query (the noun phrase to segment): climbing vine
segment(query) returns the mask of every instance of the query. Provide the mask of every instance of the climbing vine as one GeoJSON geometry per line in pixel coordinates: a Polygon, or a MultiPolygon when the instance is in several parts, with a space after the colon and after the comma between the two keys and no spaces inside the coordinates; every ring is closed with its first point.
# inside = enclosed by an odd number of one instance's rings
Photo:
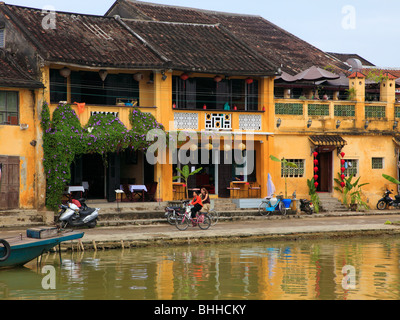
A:
{"type": "Polygon", "coordinates": [[[84,127],[82,127],[78,117],[69,104],[60,104],[54,111],[51,119],[48,104],[44,102],[41,115],[41,125],[43,132],[43,148],[44,154],[43,165],[47,180],[46,199],[46,206],[54,211],[60,203],[64,189],[68,184],[71,179],[71,164],[77,155],[92,153],[100,154],[106,164],[108,154],[122,151],[128,148],[145,150],[151,145],[152,141],[146,141],[146,134],[151,129],[165,129],[151,114],[145,113],[136,108],[131,111],[129,117],[132,129],[128,130],[118,118],[111,114],[97,114],[92,116],[84,127]]]}

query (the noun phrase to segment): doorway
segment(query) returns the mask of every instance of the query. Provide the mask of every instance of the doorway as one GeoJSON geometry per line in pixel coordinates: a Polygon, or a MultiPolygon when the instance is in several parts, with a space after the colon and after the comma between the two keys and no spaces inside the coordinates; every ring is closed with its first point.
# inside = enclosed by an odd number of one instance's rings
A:
{"type": "Polygon", "coordinates": [[[317,181],[318,183],[317,192],[332,192],[333,186],[333,172],[332,167],[333,159],[333,150],[326,150],[325,148],[321,148],[318,150],[318,154],[317,158],[319,171],[318,172],[318,177],[317,181]]]}

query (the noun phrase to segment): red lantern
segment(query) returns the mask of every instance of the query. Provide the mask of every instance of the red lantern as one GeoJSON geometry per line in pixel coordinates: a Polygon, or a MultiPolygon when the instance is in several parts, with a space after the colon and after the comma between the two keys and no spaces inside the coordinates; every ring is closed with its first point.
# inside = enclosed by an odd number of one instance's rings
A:
{"type": "Polygon", "coordinates": [[[176,104],[174,102],[172,107],[175,109],[176,108],[176,104]]]}
{"type": "Polygon", "coordinates": [[[184,74],[181,74],[180,78],[185,81],[189,78],[189,74],[188,76],[186,73],[182,73],[184,74]]]}
{"type": "Polygon", "coordinates": [[[341,172],[344,172],[345,170],[345,168],[343,167],[341,167],[341,172]]]}
{"type": "Polygon", "coordinates": [[[222,81],[222,77],[217,75],[217,76],[214,77],[214,81],[218,83],[218,82],[222,81]]]}
{"type": "Polygon", "coordinates": [[[340,183],[342,188],[345,186],[345,182],[342,182],[340,183]]]}
{"type": "Polygon", "coordinates": [[[315,188],[317,188],[319,184],[317,183],[319,182],[315,182],[314,184],[315,188]]]}
{"type": "Polygon", "coordinates": [[[345,164],[345,160],[343,159],[341,159],[341,164],[344,165],[345,164]]]}
{"type": "Polygon", "coordinates": [[[343,173],[341,176],[342,181],[343,180],[345,179],[345,175],[343,173]]]}
{"type": "Polygon", "coordinates": [[[344,154],[346,153],[342,152],[340,154],[342,158],[346,155],[344,154]]]}
{"type": "Polygon", "coordinates": [[[253,83],[253,79],[252,78],[249,78],[245,79],[245,82],[250,85],[251,84],[253,83]]]}
{"type": "Polygon", "coordinates": [[[203,106],[204,111],[205,110],[207,109],[206,104],[203,105],[203,106]]]}
{"type": "Polygon", "coordinates": [[[314,177],[314,179],[315,181],[319,179],[318,178],[319,176],[315,174],[314,177]]]}
{"type": "Polygon", "coordinates": [[[235,104],[233,110],[237,110],[237,106],[235,104]]]}
{"type": "Polygon", "coordinates": [[[318,156],[318,152],[314,152],[313,155],[315,157],[317,157],[318,156]]]}
{"type": "Polygon", "coordinates": [[[315,159],[314,162],[315,165],[318,165],[318,160],[315,159]]]}
{"type": "Polygon", "coordinates": [[[314,167],[314,171],[315,173],[318,172],[318,167],[314,167]]]}

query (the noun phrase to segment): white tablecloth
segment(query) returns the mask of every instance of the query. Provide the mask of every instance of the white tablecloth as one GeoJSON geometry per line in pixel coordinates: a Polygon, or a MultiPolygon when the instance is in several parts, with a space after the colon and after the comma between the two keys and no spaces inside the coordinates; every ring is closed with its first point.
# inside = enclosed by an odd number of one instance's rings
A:
{"type": "MultiPolygon", "coordinates": [[[[147,193],[147,189],[145,185],[129,185],[129,189],[131,192],[138,191],[146,191],[147,193]]],[[[120,185],[120,189],[123,190],[123,185],[120,185]]]]}
{"type": "Polygon", "coordinates": [[[85,191],[83,187],[84,186],[69,186],[67,187],[68,193],[75,192],[83,192],[85,191]]]}

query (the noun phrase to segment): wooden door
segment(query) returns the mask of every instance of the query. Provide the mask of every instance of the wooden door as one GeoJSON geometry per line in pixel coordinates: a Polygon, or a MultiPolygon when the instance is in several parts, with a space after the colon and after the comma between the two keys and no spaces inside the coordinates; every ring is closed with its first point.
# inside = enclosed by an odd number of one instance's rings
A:
{"type": "Polygon", "coordinates": [[[19,157],[15,156],[0,156],[0,163],[2,164],[2,168],[0,184],[0,209],[12,209],[19,208],[19,198],[20,176],[20,162],[19,157]]]}
{"type": "Polygon", "coordinates": [[[317,190],[317,191],[324,192],[332,192],[333,179],[332,172],[332,152],[322,152],[318,154],[319,166],[319,173],[318,171],[319,179],[319,184],[317,190]]]}

